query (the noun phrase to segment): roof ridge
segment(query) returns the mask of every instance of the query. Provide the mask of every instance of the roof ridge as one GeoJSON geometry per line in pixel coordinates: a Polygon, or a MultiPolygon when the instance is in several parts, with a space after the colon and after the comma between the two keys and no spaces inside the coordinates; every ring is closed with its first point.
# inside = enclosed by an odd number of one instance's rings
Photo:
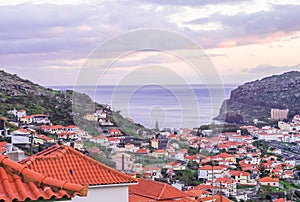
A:
{"type": "Polygon", "coordinates": [[[59,145],[54,145],[54,146],[47,148],[47,149],[37,153],[37,154],[34,155],[24,159],[20,161],[19,162],[19,163],[29,165],[33,163],[37,160],[45,160],[53,158],[57,158],[57,159],[62,157],[66,152],[58,149],[60,149],[59,145]],[[57,150],[58,153],[55,155],[48,155],[51,153],[57,150]],[[49,156],[46,156],[47,155],[49,156]]]}
{"type": "Polygon", "coordinates": [[[129,178],[133,179],[134,178],[122,172],[120,172],[100,162],[94,159],[93,158],[83,154],[80,152],[71,147],[67,146],[65,146],[66,148],[67,149],[72,152],[79,155],[86,160],[90,161],[90,162],[94,163],[99,167],[103,167],[103,168],[108,170],[116,174],[121,175],[123,176],[121,177],[129,178]]]}
{"type": "Polygon", "coordinates": [[[158,201],[160,199],[162,195],[165,190],[167,185],[165,184],[164,183],[163,189],[162,189],[160,194],[157,199],[158,201]]]}

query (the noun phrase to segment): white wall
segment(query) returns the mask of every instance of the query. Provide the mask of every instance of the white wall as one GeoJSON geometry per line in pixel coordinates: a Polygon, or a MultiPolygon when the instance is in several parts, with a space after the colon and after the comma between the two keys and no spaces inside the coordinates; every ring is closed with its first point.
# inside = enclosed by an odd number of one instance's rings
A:
{"type": "MultiPolygon", "coordinates": [[[[212,170],[199,170],[198,173],[198,179],[206,179],[211,180],[212,178],[212,170]]],[[[214,179],[219,178],[225,177],[224,176],[224,174],[222,170],[214,170],[214,179]]]]}
{"type": "Polygon", "coordinates": [[[96,201],[99,202],[128,202],[128,186],[113,186],[109,187],[102,186],[104,187],[94,188],[89,187],[87,197],[76,197],[72,199],[72,201],[79,202],[83,201],[92,202],[96,201]]]}

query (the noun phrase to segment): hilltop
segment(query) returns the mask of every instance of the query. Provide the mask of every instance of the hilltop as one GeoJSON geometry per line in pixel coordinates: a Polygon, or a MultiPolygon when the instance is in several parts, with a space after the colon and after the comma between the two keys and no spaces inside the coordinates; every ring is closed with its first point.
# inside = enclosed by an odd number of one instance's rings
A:
{"type": "MultiPolygon", "coordinates": [[[[20,78],[15,74],[10,74],[0,70],[0,113],[5,116],[7,115],[7,111],[14,108],[19,109],[25,109],[31,114],[45,114],[51,117],[53,123],[66,125],[69,124],[73,124],[73,120],[71,115],[72,109],[72,101],[73,91],[56,91],[49,88],[43,87],[28,80],[20,78]]],[[[91,98],[89,102],[92,102],[91,98]]]]}
{"type": "MultiPolygon", "coordinates": [[[[85,113],[93,113],[97,109],[102,109],[103,105],[95,102],[86,94],[75,92],[71,90],[61,91],[43,87],[28,80],[21,78],[15,74],[10,74],[0,69],[0,115],[4,116],[8,116],[7,111],[14,109],[20,110],[21,109],[25,109],[30,114],[47,114],[53,124],[69,125],[73,125],[75,120],[82,123],[81,125],[86,126],[83,129],[96,133],[97,122],[93,123],[82,119],[85,113]],[[74,114],[73,111],[74,107],[80,108],[80,114],[74,114]],[[76,106],[77,101],[73,98],[80,99],[80,104],[84,103],[84,106],[76,106]]],[[[130,135],[134,134],[136,130],[141,129],[147,130],[143,126],[131,122],[113,111],[110,118],[112,122],[118,121],[118,122],[124,124],[119,127],[130,135]]]]}
{"type": "Polygon", "coordinates": [[[275,75],[258,80],[250,82],[244,84],[239,86],[231,92],[230,98],[224,101],[220,109],[219,116],[215,119],[224,120],[230,122],[251,121],[255,118],[263,120],[271,116],[270,115],[271,108],[284,109],[289,109],[290,113],[289,114],[290,117],[297,113],[300,113],[300,71],[290,71],[292,72],[287,72],[280,75],[275,75]]]}

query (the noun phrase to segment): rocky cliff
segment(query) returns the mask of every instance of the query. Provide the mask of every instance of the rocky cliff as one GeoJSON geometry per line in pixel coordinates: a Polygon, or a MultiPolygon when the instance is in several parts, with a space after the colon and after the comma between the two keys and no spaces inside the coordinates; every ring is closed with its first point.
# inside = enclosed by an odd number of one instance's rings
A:
{"type": "Polygon", "coordinates": [[[279,75],[275,75],[251,82],[246,83],[238,87],[231,92],[230,99],[225,100],[221,106],[219,116],[215,119],[224,120],[230,122],[237,122],[250,121],[255,118],[260,119],[265,119],[270,117],[270,113],[272,108],[281,109],[289,109],[289,116],[292,116],[296,113],[300,113],[300,71],[292,71],[279,75]]]}

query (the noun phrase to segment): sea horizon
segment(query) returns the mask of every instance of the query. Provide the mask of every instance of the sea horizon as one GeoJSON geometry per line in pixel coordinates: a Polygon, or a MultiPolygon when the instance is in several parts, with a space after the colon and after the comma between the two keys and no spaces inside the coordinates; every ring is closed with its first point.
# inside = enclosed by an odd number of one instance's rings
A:
{"type": "Polygon", "coordinates": [[[55,90],[73,90],[85,93],[91,97],[97,103],[110,105],[114,111],[119,111],[124,117],[132,119],[135,122],[143,125],[148,128],[155,128],[155,123],[158,122],[160,128],[191,128],[198,127],[205,124],[210,124],[217,115],[216,113],[224,100],[229,98],[231,90],[235,89],[239,84],[217,84],[208,86],[204,84],[192,84],[187,86],[174,84],[174,85],[163,86],[153,85],[138,86],[136,85],[97,85],[76,86],[66,85],[46,86],[55,90]],[[218,90],[219,94],[211,96],[212,92],[218,90]],[[224,89],[224,96],[221,92],[223,87],[224,89]]]}

